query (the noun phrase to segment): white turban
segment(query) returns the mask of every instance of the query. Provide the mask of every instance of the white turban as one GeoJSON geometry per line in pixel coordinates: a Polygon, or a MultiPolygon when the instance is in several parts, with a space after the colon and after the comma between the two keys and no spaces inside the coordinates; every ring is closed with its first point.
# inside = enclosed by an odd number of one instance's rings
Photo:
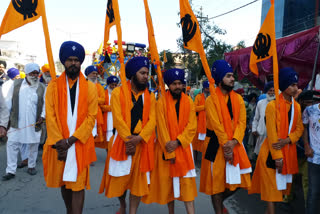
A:
{"type": "Polygon", "coordinates": [[[25,67],[24,72],[25,70],[25,74],[28,74],[34,71],[36,71],[40,72],[40,68],[38,64],[34,63],[28,63],[30,64],[26,64],[25,67]]]}

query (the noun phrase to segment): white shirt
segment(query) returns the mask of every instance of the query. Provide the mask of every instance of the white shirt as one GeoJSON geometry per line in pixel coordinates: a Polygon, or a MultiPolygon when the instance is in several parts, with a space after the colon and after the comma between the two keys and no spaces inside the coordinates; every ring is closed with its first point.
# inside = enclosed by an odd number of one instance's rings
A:
{"type": "Polygon", "coordinates": [[[303,124],[305,124],[309,125],[309,140],[310,145],[314,152],[314,154],[313,158],[309,157],[308,160],[309,162],[320,165],[320,113],[319,104],[315,104],[306,108],[303,113],[302,120],[303,118],[303,124]]]}
{"type": "MultiPolygon", "coordinates": [[[[26,127],[36,123],[37,104],[38,100],[38,96],[36,92],[39,85],[31,86],[27,83],[25,79],[24,79],[21,86],[19,93],[19,108],[18,125],[18,129],[10,127],[8,131],[8,141],[18,142],[27,144],[38,143],[40,142],[41,131],[35,133],[35,126],[26,127]],[[20,131],[19,128],[23,128],[20,131]]],[[[7,96],[7,100],[11,100],[7,103],[8,107],[10,113],[11,112],[13,92],[14,84],[10,88],[7,96]]],[[[42,114],[41,112],[41,117],[45,118],[45,105],[43,105],[42,114]]],[[[43,98],[45,101],[45,92],[43,98]]]]}
{"type": "MultiPolygon", "coordinates": [[[[113,134],[113,120],[112,113],[111,111],[107,113],[107,137],[106,135],[107,141],[109,141],[113,134]]],[[[109,103],[110,105],[111,97],[111,93],[113,91],[109,89],[109,86],[108,89],[107,88],[109,95],[109,103]]]]}
{"type": "Polygon", "coordinates": [[[265,135],[267,135],[265,120],[265,113],[266,107],[268,103],[268,102],[267,98],[264,99],[259,101],[257,105],[254,118],[252,124],[252,132],[253,132],[257,131],[260,136],[265,135]]]}
{"type": "Polygon", "coordinates": [[[10,89],[13,85],[14,81],[10,79],[9,80],[3,83],[2,88],[2,94],[6,103],[8,109],[9,107],[9,105],[8,104],[12,102],[12,94],[10,98],[8,98],[8,94],[10,89]]]}
{"type": "MultiPolygon", "coordinates": [[[[313,89],[314,90],[320,90],[320,74],[317,74],[315,78],[315,85],[313,89]]],[[[308,88],[309,90],[313,90],[311,88],[311,84],[312,80],[311,80],[308,85],[309,85],[308,88]]]]}

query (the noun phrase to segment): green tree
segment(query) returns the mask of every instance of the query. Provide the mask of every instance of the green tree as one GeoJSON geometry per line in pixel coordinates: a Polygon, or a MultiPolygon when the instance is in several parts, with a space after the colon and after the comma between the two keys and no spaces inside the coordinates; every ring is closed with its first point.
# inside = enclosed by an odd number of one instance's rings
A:
{"type": "MultiPolygon", "coordinates": [[[[171,50],[165,50],[166,54],[167,61],[164,65],[164,69],[167,70],[173,68],[174,68],[175,64],[174,60],[174,56],[173,56],[172,52],[169,51],[171,50]]],[[[163,50],[161,53],[160,51],[160,59],[163,63],[164,52],[163,50]]]]}

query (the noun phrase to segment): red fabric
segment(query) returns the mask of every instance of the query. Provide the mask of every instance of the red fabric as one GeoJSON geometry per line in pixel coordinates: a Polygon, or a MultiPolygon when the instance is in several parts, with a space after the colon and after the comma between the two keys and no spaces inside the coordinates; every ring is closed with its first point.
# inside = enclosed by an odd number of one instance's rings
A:
{"type": "MultiPolygon", "coordinates": [[[[58,101],[59,101],[58,112],[62,129],[63,139],[69,138],[69,130],[67,122],[68,101],[67,92],[67,86],[66,81],[66,76],[65,72],[57,79],[58,101]]],[[[79,174],[92,162],[96,160],[95,151],[93,154],[94,148],[94,139],[92,135],[91,135],[86,143],[81,143],[80,141],[76,141],[75,145],[76,151],[76,158],[77,162],[78,174],[79,174]]],[[[76,129],[80,127],[80,126],[86,118],[88,113],[88,85],[87,81],[81,72],[78,79],[79,83],[79,98],[78,103],[79,103],[77,111],[78,112],[77,116],[77,120],[76,129]]]]}
{"type": "MultiPolygon", "coordinates": [[[[317,39],[317,35],[319,31],[319,25],[317,27],[279,39],[278,38],[276,43],[279,65],[279,69],[286,67],[292,67],[298,72],[299,76],[299,88],[305,88],[311,79],[315,57],[318,45],[317,39]]],[[[253,84],[261,89],[264,87],[265,77],[273,74],[273,69],[272,58],[271,58],[260,63],[258,63],[259,73],[259,79],[249,70],[249,65],[250,55],[252,47],[241,49],[233,52],[225,53],[225,60],[237,71],[239,80],[246,78],[250,80],[253,84]]],[[[320,65],[320,57],[317,62],[318,69],[320,65]]]]}

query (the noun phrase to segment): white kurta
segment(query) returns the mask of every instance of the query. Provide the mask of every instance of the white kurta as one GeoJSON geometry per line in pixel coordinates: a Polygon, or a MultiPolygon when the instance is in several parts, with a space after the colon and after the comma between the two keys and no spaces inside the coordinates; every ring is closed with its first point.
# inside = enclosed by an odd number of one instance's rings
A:
{"type": "Polygon", "coordinates": [[[256,145],[254,151],[258,156],[258,154],[260,150],[262,144],[266,138],[267,137],[267,133],[265,119],[265,112],[268,101],[267,99],[262,99],[264,100],[260,100],[257,105],[254,118],[252,124],[252,132],[257,132],[259,135],[256,140],[256,145]]]}
{"type": "MultiPolygon", "coordinates": [[[[38,143],[40,142],[41,131],[37,132],[35,131],[35,127],[31,126],[27,128],[24,128],[32,124],[36,124],[36,117],[38,100],[38,96],[36,92],[38,87],[38,85],[33,86],[29,86],[25,79],[23,81],[19,93],[19,108],[18,125],[18,129],[10,127],[8,131],[8,141],[18,142],[27,144],[38,143]],[[24,129],[19,130],[20,128],[24,129]]],[[[7,103],[9,111],[10,113],[12,105],[13,87],[13,83],[8,92],[7,99],[11,101],[7,103]]],[[[45,104],[43,106],[41,117],[45,117],[45,104]]],[[[45,94],[43,98],[45,101],[45,94]]]]}
{"type": "MultiPolygon", "coordinates": [[[[106,137],[107,141],[109,141],[113,134],[113,120],[112,113],[111,111],[107,113],[107,130],[106,137]]],[[[111,101],[111,93],[112,91],[108,89],[107,88],[109,95],[109,104],[111,101]]]]}

